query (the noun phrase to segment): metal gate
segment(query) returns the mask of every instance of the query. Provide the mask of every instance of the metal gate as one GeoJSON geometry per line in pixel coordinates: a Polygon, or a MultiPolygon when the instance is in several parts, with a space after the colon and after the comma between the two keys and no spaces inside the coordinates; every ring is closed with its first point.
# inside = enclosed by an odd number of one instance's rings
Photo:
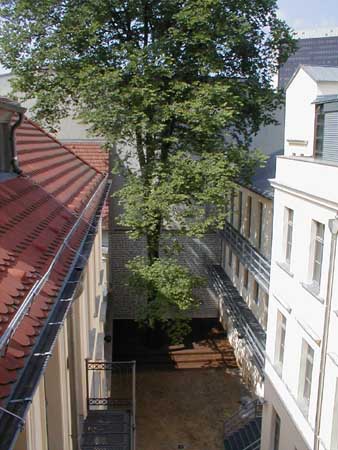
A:
{"type": "Polygon", "coordinates": [[[88,414],[84,424],[81,450],[136,450],[136,426],[135,419],[136,397],[136,361],[122,362],[92,361],[86,359],[87,403],[88,414]]]}

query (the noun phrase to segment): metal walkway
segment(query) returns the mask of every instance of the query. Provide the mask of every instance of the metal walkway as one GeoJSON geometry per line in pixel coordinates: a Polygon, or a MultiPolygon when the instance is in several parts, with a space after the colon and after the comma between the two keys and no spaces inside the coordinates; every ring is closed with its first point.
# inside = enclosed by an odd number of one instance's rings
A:
{"type": "Polygon", "coordinates": [[[209,266],[209,277],[213,287],[218,295],[221,296],[226,307],[227,312],[231,318],[235,326],[247,343],[252,352],[256,365],[262,376],[264,376],[265,348],[266,340],[266,334],[262,327],[248,306],[224,271],[221,266],[209,266]]]}
{"type": "Polygon", "coordinates": [[[131,419],[130,412],[126,411],[100,410],[90,411],[84,423],[84,425],[81,450],[131,450],[131,419]]]}
{"type": "Polygon", "coordinates": [[[118,362],[96,361],[92,361],[86,360],[87,387],[87,407],[88,413],[84,422],[82,435],[81,450],[135,450],[136,446],[135,441],[136,430],[135,423],[135,412],[136,366],[134,361],[118,362]]]}

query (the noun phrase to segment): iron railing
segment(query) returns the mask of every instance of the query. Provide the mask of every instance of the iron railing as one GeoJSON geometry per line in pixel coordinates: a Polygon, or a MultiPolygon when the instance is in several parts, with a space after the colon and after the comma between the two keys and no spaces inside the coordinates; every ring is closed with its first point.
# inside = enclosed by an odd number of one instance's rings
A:
{"type": "Polygon", "coordinates": [[[226,311],[232,322],[234,327],[238,330],[239,337],[245,339],[246,342],[252,354],[253,359],[257,368],[262,376],[264,376],[265,350],[265,346],[266,334],[254,315],[220,266],[209,266],[209,274],[212,284],[218,295],[222,297],[226,311]]]}
{"type": "Polygon", "coordinates": [[[262,417],[263,407],[263,402],[259,399],[255,399],[240,408],[237,412],[227,419],[225,420],[224,425],[224,439],[227,439],[231,435],[247,424],[251,420],[262,417]]]}
{"type": "Polygon", "coordinates": [[[246,239],[230,224],[226,222],[224,230],[220,232],[222,238],[226,241],[227,245],[230,245],[232,250],[238,257],[241,263],[250,270],[257,280],[267,292],[269,289],[270,274],[271,268],[271,262],[265,257],[246,239]]]}
{"type": "Polygon", "coordinates": [[[261,438],[260,438],[255,441],[256,442],[251,443],[242,450],[259,450],[260,448],[261,442],[261,438]]]}
{"type": "Polygon", "coordinates": [[[86,432],[83,436],[83,448],[93,449],[98,447],[89,445],[93,442],[105,442],[108,435],[120,441],[122,437],[127,439],[127,444],[122,447],[111,447],[132,450],[136,450],[136,361],[91,361],[86,359],[86,368],[87,402],[88,417],[85,422],[85,426],[88,421],[92,422],[91,433],[86,432]],[[107,422],[111,420],[113,412],[128,415],[129,430],[122,433],[106,427],[107,422]],[[100,427],[102,423],[106,426],[100,427]]]}

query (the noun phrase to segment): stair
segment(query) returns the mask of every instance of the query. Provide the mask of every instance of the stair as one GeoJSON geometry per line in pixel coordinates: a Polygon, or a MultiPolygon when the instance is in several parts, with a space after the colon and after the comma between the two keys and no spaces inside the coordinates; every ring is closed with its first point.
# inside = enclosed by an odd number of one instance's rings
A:
{"type": "Polygon", "coordinates": [[[232,434],[224,441],[224,450],[243,450],[249,448],[250,450],[256,448],[252,445],[257,443],[257,449],[259,445],[261,430],[261,418],[257,418],[249,421],[248,423],[232,434]]]}
{"type": "Polygon", "coordinates": [[[262,417],[262,405],[259,400],[254,400],[242,408],[225,422],[224,446],[224,450],[259,450],[260,448],[261,425],[262,417]]]}
{"type": "Polygon", "coordinates": [[[129,412],[112,410],[91,410],[88,414],[83,427],[81,450],[130,450],[130,416],[129,412]]]}

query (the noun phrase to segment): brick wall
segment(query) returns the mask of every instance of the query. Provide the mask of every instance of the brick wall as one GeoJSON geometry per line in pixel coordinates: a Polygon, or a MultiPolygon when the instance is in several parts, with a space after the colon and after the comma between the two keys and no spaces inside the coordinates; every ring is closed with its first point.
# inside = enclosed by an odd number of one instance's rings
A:
{"type": "MultiPolygon", "coordinates": [[[[135,310],[138,303],[143,301],[142,298],[137,298],[134,292],[129,289],[127,285],[128,279],[128,272],[125,266],[128,260],[139,255],[145,256],[145,241],[142,239],[137,241],[129,239],[125,231],[116,229],[110,233],[110,237],[111,290],[113,299],[113,315],[114,319],[131,319],[135,318],[135,310]]],[[[181,237],[177,240],[184,246],[184,250],[178,259],[180,263],[187,265],[194,274],[202,276],[206,275],[205,261],[207,259],[214,263],[219,264],[221,251],[219,238],[216,234],[210,233],[201,240],[192,238],[181,237]]],[[[211,286],[206,285],[195,290],[195,295],[201,303],[198,309],[191,312],[190,316],[196,318],[213,318],[218,317],[218,301],[216,296],[213,292],[211,286]]]]}

